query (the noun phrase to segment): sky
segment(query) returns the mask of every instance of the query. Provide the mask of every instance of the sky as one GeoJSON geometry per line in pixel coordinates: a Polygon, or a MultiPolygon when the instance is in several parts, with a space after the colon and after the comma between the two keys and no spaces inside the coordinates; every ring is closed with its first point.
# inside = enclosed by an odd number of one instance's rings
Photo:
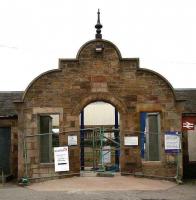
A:
{"type": "Polygon", "coordinates": [[[196,74],[196,0],[90,0],[0,0],[0,91],[18,91],[25,90],[29,83],[38,75],[48,70],[58,68],[58,58],[75,58],[80,47],[86,42],[95,38],[95,26],[97,18],[97,9],[99,8],[101,12],[101,22],[103,26],[102,31],[103,38],[112,42],[118,47],[121,53],[123,58],[140,58],[140,67],[150,69],[155,71],[167,78],[174,88],[196,88],[195,74],[196,74]]]}
{"type": "Polygon", "coordinates": [[[115,123],[115,107],[112,105],[111,104],[99,101],[97,102],[91,103],[87,105],[84,109],[84,125],[114,125],[115,123]],[[104,111],[104,116],[103,114],[104,111]],[[96,112],[96,116],[95,114],[96,112]]]}

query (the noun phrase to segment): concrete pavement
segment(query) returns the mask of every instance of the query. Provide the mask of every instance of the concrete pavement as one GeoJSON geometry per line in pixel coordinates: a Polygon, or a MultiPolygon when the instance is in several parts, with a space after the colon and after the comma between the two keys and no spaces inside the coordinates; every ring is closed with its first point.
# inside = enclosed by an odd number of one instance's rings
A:
{"type": "Polygon", "coordinates": [[[196,200],[196,182],[189,182],[182,185],[176,185],[175,183],[167,181],[146,179],[140,178],[130,177],[125,177],[105,178],[108,180],[101,179],[104,177],[86,177],[81,180],[77,179],[81,177],[73,177],[71,181],[71,179],[64,179],[49,181],[33,184],[27,187],[20,187],[16,185],[12,184],[6,184],[3,188],[0,184],[0,200],[103,200],[168,200],[196,200]],[[95,188],[98,184],[99,188],[95,188]],[[127,188],[123,188],[125,184],[127,188]],[[81,187],[82,184],[86,186],[81,187]],[[76,185],[73,187],[74,182],[76,185]],[[116,185],[118,182],[118,188],[116,185]],[[92,184],[93,180],[95,182],[92,184]]]}
{"type": "Polygon", "coordinates": [[[144,178],[138,178],[131,176],[122,176],[118,175],[120,176],[108,177],[75,177],[63,179],[54,180],[46,181],[44,182],[31,184],[28,188],[35,191],[64,191],[69,192],[84,191],[82,192],[89,191],[118,191],[139,190],[166,190],[175,186],[176,186],[176,183],[168,181],[162,180],[155,180],[144,178]]]}

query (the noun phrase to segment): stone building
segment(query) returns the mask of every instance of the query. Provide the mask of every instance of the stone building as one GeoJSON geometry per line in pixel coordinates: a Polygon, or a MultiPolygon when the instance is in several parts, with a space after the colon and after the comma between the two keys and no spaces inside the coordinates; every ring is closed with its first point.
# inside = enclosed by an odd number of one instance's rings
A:
{"type": "MultiPolygon", "coordinates": [[[[98,21],[96,27],[97,31],[95,39],[87,42],[80,48],[75,59],[59,59],[59,68],[44,73],[37,77],[32,81],[24,92],[12,92],[0,93],[0,141],[5,145],[0,145],[0,164],[5,173],[13,175],[19,179],[26,176],[30,179],[38,179],[80,174],[81,166],[81,153],[83,150],[80,145],[81,135],[81,113],[86,106],[93,102],[101,101],[109,103],[114,106],[120,116],[120,121],[118,125],[119,142],[118,159],[119,169],[122,174],[133,174],[168,178],[183,177],[184,169],[196,169],[195,160],[195,156],[193,152],[194,146],[188,147],[187,133],[182,145],[183,151],[180,149],[178,153],[165,151],[165,133],[170,132],[185,131],[189,128],[182,129],[182,118],[185,116],[195,117],[196,109],[196,90],[174,89],[168,81],[162,76],[155,71],[139,67],[139,58],[122,58],[120,51],[112,42],[102,39],[101,30],[102,26],[98,15],[98,21]],[[54,165],[53,146],[67,146],[69,136],[77,136],[77,144],[69,147],[69,171],[63,172],[55,172],[54,165]],[[190,151],[193,155],[190,163],[188,159],[190,151]],[[135,144],[131,144],[132,140],[136,140],[135,144]],[[5,152],[9,152],[4,159],[5,152]],[[8,141],[3,143],[4,140],[8,141]]],[[[196,120],[193,126],[193,133],[196,120]]]]}
{"type": "Polygon", "coordinates": [[[0,172],[3,168],[5,174],[11,175],[12,176],[17,177],[18,169],[18,121],[17,112],[16,110],[13,102],[21,100],[22,94],[22,92],[0,92],[0,172]]]}

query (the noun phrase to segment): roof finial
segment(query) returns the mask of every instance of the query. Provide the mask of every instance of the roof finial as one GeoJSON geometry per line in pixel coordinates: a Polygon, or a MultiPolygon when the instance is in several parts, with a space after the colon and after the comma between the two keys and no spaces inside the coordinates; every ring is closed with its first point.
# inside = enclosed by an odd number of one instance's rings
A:
{"type": "Polygon", "coordinates": [[[98,8],[97,16],[98,14],[97,23],[95,26],[95,28],[97,29],[96,32],[96,36],[95,34],[96,39],[102,39],[101,28],[103,27],[101,23],[100,22],[100,12],[98,8]]]}

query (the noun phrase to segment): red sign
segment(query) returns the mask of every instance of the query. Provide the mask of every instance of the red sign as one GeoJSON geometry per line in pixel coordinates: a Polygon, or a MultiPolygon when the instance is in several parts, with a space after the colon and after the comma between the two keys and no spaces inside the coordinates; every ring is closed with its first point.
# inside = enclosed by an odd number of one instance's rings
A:
{"type": "Polygon", "coordinates": [[[194,130],[194,126],[196,125],[196,116],[184,116],[182,119],[182,130],[185,131],[190,130],[194,130]]]}

